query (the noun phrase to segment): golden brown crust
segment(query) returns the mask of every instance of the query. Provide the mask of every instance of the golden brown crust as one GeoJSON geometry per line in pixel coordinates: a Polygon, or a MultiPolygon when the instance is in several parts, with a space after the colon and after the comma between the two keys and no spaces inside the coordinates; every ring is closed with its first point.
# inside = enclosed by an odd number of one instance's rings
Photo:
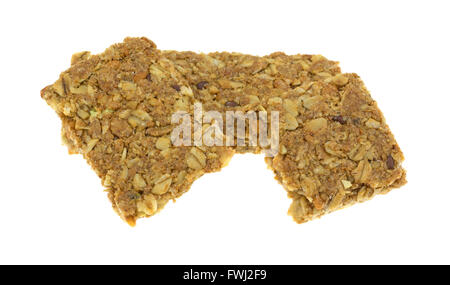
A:
{"type": "Polygon", "coordinates": [[[201,102],[205,111],[214,110],[223,113],[229,110],[280,111],[280,152],[274,157],[267,157],[266,161],[293,200],[289,213],[298,222],[303,222],[354,203],[370,199],[376,194],[387,192],[406,183],[404,170],[401,166],[403,155],[376,104],[357,74],[341,74],[338,63],[317,55],[288,55],[277,53],[262,57],[232,53],[195,54],[191,52],[159,51],[151,40],[143,38],[126,38],[124,43],[113,45],[101,54],[95,55],[85,52],[73,55],[71,67],[53,84],[42,89],[41,95],[58,114],[63,122],[63,137],[71,153],[81,153],[100,177],[114,208],[123,219],[133,226],[137,218],[154,215],[171,199],[175,199],[187,191],[194,180],[206,173],[217,171],[227,164],[235,152],[261,153],[262,148],[258,146],[172,146],[169,138],[174,126],[171,122],[171,115],[176,111],[185,111],[192,114],[194,102],[201,102]]]}

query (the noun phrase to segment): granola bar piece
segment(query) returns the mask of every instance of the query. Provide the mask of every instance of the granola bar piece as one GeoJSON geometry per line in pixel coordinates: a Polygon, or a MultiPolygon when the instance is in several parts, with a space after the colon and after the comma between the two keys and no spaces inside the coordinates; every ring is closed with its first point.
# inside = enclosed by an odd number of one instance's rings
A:
{"type": "MultiPolygon", "coordinates": [[[[227,111],[278,111],[280,115],[279,152],[273,157],[266,157],[266,162],[293,201],[288,213],[298,222],[304,222],[357,202],[368,200],[376,194],[383,194],[406,183],[404,170],[401,166],[403,155],[376,104],[357,75],[341,73],[338,63],[317,55],[288,55],[277,53],[262,57],[232,53],[197,54],[192,52],[161,51],[147,38],[128,38],[122,43],[113,45],[100,55],[83,52],[72,56],[72,66],[53,84],[42,89],[41,95],[62,119],[62,136],[71,153],[82,154],[101,179],[116,212],[132,226],[137,218],[151,216],[160,211],[169,200],[178,198],[189,189],[193,182],[205,173],[218,171],[228,163],[234,153],[261,153],[264,148],[247,143],[243,146],[174,146],[170,138],[175,125],[171,120],[171,115],[180,110],[193,115],[195,103],[201,103],[204,111],[213,110],[223,114],[227,111]]],[[[207,123],[202,130],[209,129],[207,123]]]]}

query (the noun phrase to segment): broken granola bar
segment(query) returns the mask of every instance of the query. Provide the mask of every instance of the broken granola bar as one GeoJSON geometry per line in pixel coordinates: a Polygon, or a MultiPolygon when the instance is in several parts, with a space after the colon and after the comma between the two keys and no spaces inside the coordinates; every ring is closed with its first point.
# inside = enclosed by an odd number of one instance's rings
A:
{"type": "MultiPolygon", "coordinates": [[[[286,55],[280,52],[261,57],[227,52],[205,54],[158,50],[153,42],[145,38],[128,38],[122,43],[113,45],[97,56],[84,52],[73,55],[71,67],[62,73],[57,81],[41,90],[41,95],[62,119],[62,137],[70,152],[82,154],[101,179],[116,212],[132,226],[138,218],[151,216],[161,210],[168,201],[179,197],[188,190],[193,182],[203,174],[218,171],[228,163],[234,153],[261,153],[265,148],[249,143],[242,145],[174,145],[170,135],[176,126],[171,119],[173,113],[180,112],[193,115],[195,103],[200,103],[205,112],[211,110],[224,114],[229,111],[279,112],[279,150],[274,157],[266,156],[266,162],[293,201],[288,212],[299,224],[357,202],[365,201],[377,194],[383,194],[406,183],[405,172],[401,165],[404,157],[375,102],[358,76],[352,73],[341,73],[338,63],[317,55],[286,55]]],[[[202,130],[207,130],[210,124],[202,125],[202,130]]],[[[242,139],[248,142],[248,131],[242,139]]]]}

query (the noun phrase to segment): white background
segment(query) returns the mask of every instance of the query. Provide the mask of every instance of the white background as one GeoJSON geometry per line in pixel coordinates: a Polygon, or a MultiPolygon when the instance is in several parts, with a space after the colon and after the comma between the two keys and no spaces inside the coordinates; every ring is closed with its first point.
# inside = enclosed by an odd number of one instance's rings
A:
{"type": "Polygon", "coordinates": [[[449,123],[450,111],[449,8],[448,1],[261,1],[98,1],[2,1],[0,11],[1,36],[0,163],[0,264],[7,264],[136,264],[351,264],[450,263],[449,123]],[[40,90],[57,79],[60,72],[69,67],[71,53],[87,50],[97,53],[128,36],[147,36],[161,49],[193,50],[197,52],[230,51],[263,55],[273,52],[320,54],[340,62],[344,72],[355,72],[360,75],[377,101],[406,157],[407,185],[388,194],[301,225],[296,224],[286,213],[290,203],[285,192],[266,168],[262,156],[251,155],[235,156],[228,167],[221,172],[204,176],[195,183],[189,192],[152,218],[140,220],[135,228],[129,227],[114,213],[97,177],[80,155],[69,156],[60,139],[60,122],[53,110],[40,98],[40,90]]]}

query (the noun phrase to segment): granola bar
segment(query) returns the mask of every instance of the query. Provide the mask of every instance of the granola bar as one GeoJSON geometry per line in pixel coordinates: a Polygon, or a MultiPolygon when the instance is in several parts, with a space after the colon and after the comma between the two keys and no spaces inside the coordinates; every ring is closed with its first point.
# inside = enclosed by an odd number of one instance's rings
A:
{"type": "MultiPolygon", "coordinates": [[[[41,91],[41,96],[56,112],[62,120],[62,138],[71,153],[81,153],[101,179],[116,212],[130,225],[135,225],[137,218],[151,216],[161,210],[168,201],[179,197],[188,190],[193,182],[204,174],[218,171],[228,163],[234,153],[261,153],[265,147],[249,143],[249,127],[243,138],[247,145],[174,145],[170,135],[176,127],[171,116],[177,112],[194,115],[195,103],[201,103],[203,111],[214,111],[224,114],[229,111],[279,112],[279,150],[274,157],[266,156],[266,162],[293,201],[288,212],[298,224],[355,203],[365,201],[377,194],[383,194],[406,183],[405,171],[401,166],[404,157],[375,102],[358,76],[352,73],[341,73],[338,63],[317,55],[286,55],[280,52],[261,57],[227,52],[205,54],[158,50],[153,42],[145,38],[128,38],[122,43],[113,45],[97,56],[84,52],[73,55],[71,67],[60,75],[58,80],[41,91]]],[[[211,124],[203,124],[200,132],[207,131],[211,124]]]]}

